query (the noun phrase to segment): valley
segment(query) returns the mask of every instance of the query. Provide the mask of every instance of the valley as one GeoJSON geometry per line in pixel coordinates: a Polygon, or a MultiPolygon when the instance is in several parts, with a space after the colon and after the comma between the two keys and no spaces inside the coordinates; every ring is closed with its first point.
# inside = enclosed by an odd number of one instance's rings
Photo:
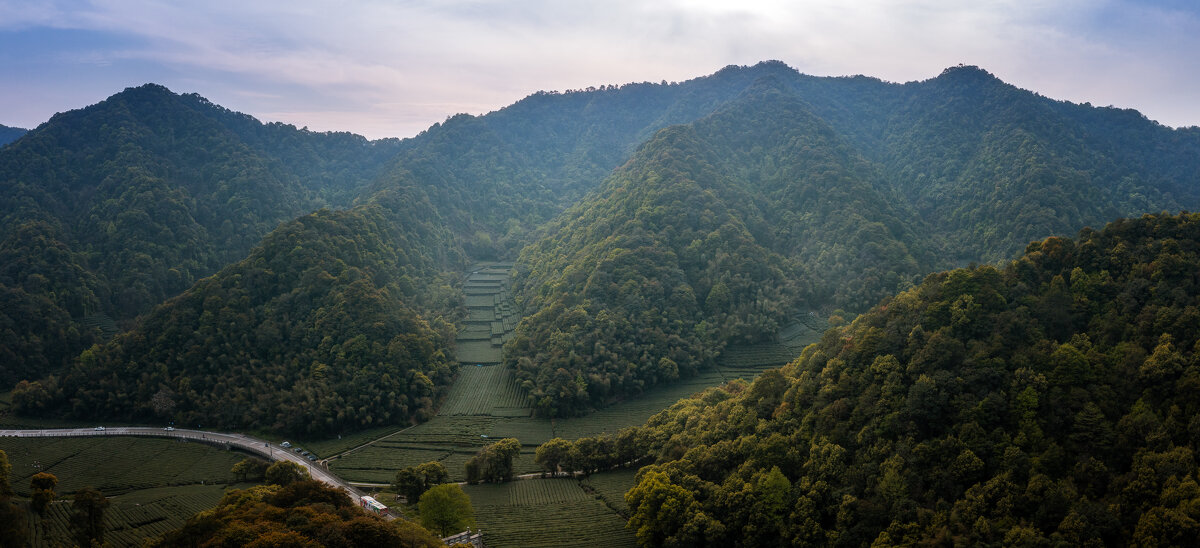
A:
{"type": "MultiPolygon", "coordinates": [[[[445,466],[443,481],[466,483],[484,448],[513,437],[512,475],[541,474],[538,450],[554,439],[570,446],[560,465],[594,471],[581,477],[464,484],[488,546],[633,545],[913,544],[940,539],[962,544],[1190,544],[1200,529],[1186,527],[1197,481],[1197,360],[1200,232],[1200,128],[1168,129],[1133,111],[1056,101],[1006,83],[979,67],[956,65],[929,79],[899,84],[866,77],[816,78],[771,60],[681,82],[537,93],[488,115],[456,115],[410,139],[378,140],[267,123],[153,84],[127,89],[97,104],[58,115],[0,149],[0,428],[176,424],[295,444],[338,477],[391,501],[398,470],[432,462],[445,466]]],[[[230,487],[231,454],[164,440],[1,442],[22,513],[35,464],[60,472],[63,495],[92,483],[114,499],[110,538],[124,546],[181,530],[187,514],[222,497],[207,481],[230,487]],[[108,453],[176,463],[178,470],[104,458],[108,453]]],[[[300,504],[305,494],[282,487],[241,494],[244,504],[300,504]]],[[[34,540],[50,546],[69,532],[57,506],[34,540]]]]}

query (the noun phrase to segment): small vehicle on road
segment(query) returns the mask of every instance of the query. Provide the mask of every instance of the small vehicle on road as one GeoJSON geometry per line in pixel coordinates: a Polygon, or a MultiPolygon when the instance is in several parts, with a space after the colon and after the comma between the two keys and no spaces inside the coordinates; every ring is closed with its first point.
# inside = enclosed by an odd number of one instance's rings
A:
{"type": "Polygon", "coordinates": [[[164,428],[165,431],[173,431],[175,430],[173,426],[169,426],[164,428]]]}
{"type": "Polygon", "coordinates": [[[291,446],[290,442],[286,441],[283,441],[280,445],[281,447],[286,448],[290,448],[291,446]]]}
{"type": "Polygon", "coordinates": [[[103,426],[98,426],[93,429],[96,431],[105,431],[105,427],[103,426]]]}

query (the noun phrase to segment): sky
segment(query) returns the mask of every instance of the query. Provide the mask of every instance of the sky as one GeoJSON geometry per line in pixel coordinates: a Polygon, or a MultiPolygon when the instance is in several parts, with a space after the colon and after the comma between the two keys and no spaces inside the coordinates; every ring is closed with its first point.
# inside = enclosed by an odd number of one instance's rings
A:
{"type": "Polygon", "coordinates": [[[535,92],[634,82],[681,81],[710,74],[725,66],[779,60],[806,74],[830,76],[863,74],[894,82],[925,80],[958,63],[981,66],[1006,82],[1057,99],[1137,109],[1150,118],[1171,127],[1200,125],[1200,2],[1105,0],[504,0],[379,0],[324,2],[306,1],[0,0],[0,124],[32,128],[59,112],[91,105],[125,88],[154,81],[180,93],[198,93],[213,102],[267,121],[281,121],[317,131],[351,131],[372,138],[412,136],[456,113],[480,114],[496,110],[535,92]]]}

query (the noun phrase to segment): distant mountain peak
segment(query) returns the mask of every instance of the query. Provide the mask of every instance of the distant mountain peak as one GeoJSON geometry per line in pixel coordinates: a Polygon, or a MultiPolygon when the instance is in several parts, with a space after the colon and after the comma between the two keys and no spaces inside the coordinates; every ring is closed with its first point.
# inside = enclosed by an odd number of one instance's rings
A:
{"type": "Polygon", "coordinates": [[[943,70],[934,80],[940,81],[957,82],[969,82],[976,83],[988,81],[997,82],[1001,82],[1001,80],[991,73],[981,67],[974,65],[959,64],[959,65],[949,67],[943,70]]]}

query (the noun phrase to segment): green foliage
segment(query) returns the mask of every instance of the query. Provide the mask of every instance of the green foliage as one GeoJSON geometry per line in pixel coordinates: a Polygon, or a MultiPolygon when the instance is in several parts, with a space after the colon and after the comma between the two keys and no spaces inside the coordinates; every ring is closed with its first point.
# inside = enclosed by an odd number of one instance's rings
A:
{"type": "Polygon", "coordinates": [[[255,457],[248,457],[236,463],[231,469],[231,472],[239,482],[252,481],[260,481],[264,479],[267,471],[271,467],[271,463],[255,457]]]}
{"type": "Polygon", "coordinates": [[[11,481],[11,476],[12,466],[8,459],[6,451],[0,450],[0,497],[8,497],[12,496],[13,492],[11,481]]]}
{"type": "Polygon", "coordinates": [[[768,342],[805,304],[837,303],[862,308],[909,282],[920,270],[911,250],[921,248],[901,208],[867,166],[797,99],[766,83],[707,118],[687,126],[663,129],[593,195],[552,222],[545,238],[522,250],[514,285],[520,304],[534,313],[522,321],[506,350],[506,363],[532,384],[531,399],[537,410],[550,415],[574,415],[707,368],[726,344],[768,342]]]}
{"type": "Polygon", "coordinates": [[[413,242],[416,225],[396,226],[388,211],[374,204],[347,211],[320,211],[283,225],[266,238],[249,256],[152,311],[138,328],[85,352],[65,376],[16,388],[13,401],[18,413],[66,414],[79,417],[109,416],[157,422],[166,420],[218,428],[259,428],[298,434],[323,435],[428,418],[451,377],[453,329],[428,309],[453,314],[438,290],[402,289],[403,280],[422,276],[432,285],[438,278],[429,250],[413,242]]]}
{"type": "Polygon", "coordinates": [[[288,460],[282,460],[272,464],[264,471],[264,479],[267,484],[285,487],[294,483],[308,480],[310,476],[306,468],[288,460]]]}
{"type": "Polygon", "coordinates": [[[110,505],[109,500],[99,491],[86,486],[75,493],[72,506],[73,511],[71,521],[76,540],[80,546],[103,545],[105,532],[104,515],[106,510],[110,505]]]}
{"type": "Polygon", "coordinates": [[[405,497],[410,504],[418,500],[424,492],[437,485],[447,482],[449,478],[449,474],[445,466],[437,461],[431,461],[414,466],[406,467],[398,471],[392,484],[397,493],[405,497]]]}
{"type": "Polygon", "coordinates": [[[32,476],[30,485],[31,499],[31,506],[39,515],[44,514],[49,505],[55,499],[55,488],[58,482],[57,478],[52,474],[40,472],[32,476]]]}
{"type": "Polygon", "coordinates": [[[464,530],[475,525],[474,514],[470,498],[458,484],[440,484],[432,487],[421,495],[418,505],[422,526],[439,532],[441,536],[445,537],[464,530]]]}
{"type": "Polygon", "coordinates": [[[0,148],[16,140],[28,132],[28,130],[21,128],[0,125],[0,148]]]}
{"type": "Polygon", "coordinates": [[[535,455],[535,462],[544,470],[543,476],[547,473],[552,475],[556,475],[562,466],[571,462],[574,446],[571,442],[561,438],[554,438],[537,447],[535,455]]]}
{"type": "Polygon", "coordinates": [[[346,204],[399,148],[396,141],[371,142],[348,134],[318,134],[280,124],[263,125],[253,118],[226,110],[196,95],[177,95],[158,85],[127,89],[91,107],[59,114],[18,141],[0,148],[0,263],[0,294],[20,307],[3,306],[6,315],[27,310],[33,324],[7,331],[0,316],[0,348],[14,348],[21,360],[0,360],[0,386],[50,372],[93,342],[86,318],[105,313],[127,328],[134,317],[246,254],[255,243],[279,223],[322,206],[346,204]]]}
{"type": "Polygon", "coordinates": [[[643,544],[759,545],[776,542],[849,544],[949,542],[957,544],[1063,543],[1072,545],[1189,544],[1197,541],[1191,509],[1197,502],[1196,422],[1197,310],[1200,305],[1200,214],[1119,220],[1099,231],[1085,230],[1074,240],[1051,238],[1029,245],[1024,256],[1000,270],[986,265],[930,275],[921,285],[884,302],[843,329],[833,329],[789,366],[747,385],[736,383],[681,401],[649,421],[641,436],[659,463],[643,469],[628,496],[632,524],[643,544]]]}
{"type": "Polygon", "coordinates": [[[405,519],[387,522],[356,507],[345,493],[315,481],[299,481],[285,487],[261,486],[245,490],[230,490],[215,508],[198,514],[180,529],[168,533],[147,545],[157,547],[190,546],[208,545],[213,546],[376,546],[394,548],[432,548],[444,545],[430,532],[405,519]]]}
{"type": "Polygon", "coordinates": [[[519,441],[514,438],[506,438],[487,445],[480,449],[478,453],[466,463],[466,480],[469,485],[481,482],[493,482],[497,483],[511,481],[514,475],[513,466],[513,460],[520,454],[521,446],[519,441]]]}

